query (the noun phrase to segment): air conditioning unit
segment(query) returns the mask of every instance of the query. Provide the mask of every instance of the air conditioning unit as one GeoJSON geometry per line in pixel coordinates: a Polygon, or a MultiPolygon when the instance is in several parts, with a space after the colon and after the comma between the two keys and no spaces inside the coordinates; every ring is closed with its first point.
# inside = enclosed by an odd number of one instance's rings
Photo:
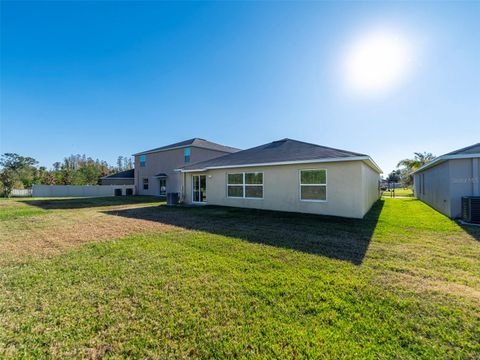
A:
{"type": "Polygon", "coordinates": [[[462,197],[462,219],[467,222],[476,223],[480,223],[480,196],[468,196],[466,197],[462,197]]]}

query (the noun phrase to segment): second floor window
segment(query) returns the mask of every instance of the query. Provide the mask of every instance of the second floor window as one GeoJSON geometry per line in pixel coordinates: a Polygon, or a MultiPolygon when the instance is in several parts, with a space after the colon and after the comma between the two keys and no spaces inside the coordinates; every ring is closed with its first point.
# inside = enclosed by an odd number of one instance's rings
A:
{"type": "Polygon", "coordinates": [[[145,167],[146,161],[146,157],[145,155],[141,155],[139,160],[140,164],[140,167],[145,167]]]}
{"type": "Polygon", "coordinates": [[[185,163],[189,163],[190,161],[190,148],[184,148],[184,161],[185,163]]]}

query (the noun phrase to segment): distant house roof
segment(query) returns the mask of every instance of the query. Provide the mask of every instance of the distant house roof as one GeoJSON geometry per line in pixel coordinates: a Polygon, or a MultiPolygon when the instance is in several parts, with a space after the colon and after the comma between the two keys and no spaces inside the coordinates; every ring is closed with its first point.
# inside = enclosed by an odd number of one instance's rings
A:
{"type": "Polygon", "coordinates": [[[325,162],[332,161],[359,160],[365,160],[369,162],[371,167],[381,173],[381,170],[368,155],[349,151],[332,148],[304,142],[290,139],[287,138],[262,145],[209,160],[200,162],[183,167],[179,170],[185,172],[189,172],[205,170],[217,168],[227,168],[247,166],[257,166],[276,165],[294,163],[325,162]]]}
{"type": "Polygon", "coordinates": [[[444,162],[448,160],[457,159],[463,159],[480,157],[480,143],[476,143],[476,144],[447,153],[436,158],[432,161],[424,165],[412,173],[414,174],[420,172],[444,162]]]}
{"type": "Polygon", "coordinates": [[[110,175],[102,177],[102,179],[133,179],[134,177],[134,169],[130,169],[130,170],[123,171],[110,175]]]}
{"type": "Polygon", "coordinates": [[[227,153],[233,153],[241,150],[232,147],[226,146],[208,141],[204,139],[198,138],[194,138],[187,140],[183,141],[153,149],[140,152],[133,154],[134,156],[163,151],[179,148],[190,147],[190,146],[195,147],[207,149],[214,150],[227,153]]]}

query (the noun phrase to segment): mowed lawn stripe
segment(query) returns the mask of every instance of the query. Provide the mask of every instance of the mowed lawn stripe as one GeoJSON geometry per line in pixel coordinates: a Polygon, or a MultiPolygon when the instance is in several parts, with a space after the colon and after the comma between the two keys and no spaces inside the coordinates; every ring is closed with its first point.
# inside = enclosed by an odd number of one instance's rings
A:
{"type": "Polygon", "coordinates": [[[0,327],[0,347],[4,356],[59,357],[117,356],[124,357],[268,357],[272,358],[359,357],[452,357],[475,358],[479,351],[480,327],[477,298],[466,290],[431,287],[439,282],[455,287],[463,284],[468,289],[478,290],[480,244],[475,229],[466,231],[416,200],[392,199],[384,202],[365,254],[360,263],[336,258],[330,253],[335,245],[325,248],[341,227],[340,244],[349,245],[347,236],[355,238],[354,229],[365,222],[275,213],[242,211],[218,208],[190,209],[170,209],[162,207],[130,211],[126,215],[175,225],[175,230],[155,230],[142,234],[89,244],[51,258],[38,258],[1,268],[0,327]],[[303,241],[304,245],[287,246],[286,241],[303,241]],[[407,219],[394,221],[403,211],[408,211],[407,219]],[[437,224],[438,232],[426,220],[428,216],[437,224]],[[255,218],[253,231],[245,225],[255,218]],[[418,225],[416,237],[410,232],[418,225]],[[210,217],[212,225],[202,224],[210,217]],[[456,274],[453,279],[444,272],[456,274]],[[307,243],[314,248],[307,252],[307,243]]]}

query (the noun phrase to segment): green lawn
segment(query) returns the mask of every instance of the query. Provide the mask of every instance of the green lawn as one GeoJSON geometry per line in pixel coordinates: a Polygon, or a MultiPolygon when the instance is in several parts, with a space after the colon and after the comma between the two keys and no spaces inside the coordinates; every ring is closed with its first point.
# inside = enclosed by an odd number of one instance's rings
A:
{"type": "MultiPolygon", "coordinates": [[[[399,188],[394,191],[395,196],[408,197],[412,197],[414,196],[413,191],[411,188],[405,188],[407,189],[399,188]]],[[[388,191],[384,191],[383,194],[384,197],[389,197],[391,196],[391,192],[388,191]]]]}
{"type": "Polygon", "coordinates": [[[361,220],[214,207],[192,208],[169,208],[149,197],[122,198],[0,201],[0,357],[53,358],[115,357],[148,358],[233,358],[478,358],[480,349],[480,228],[460,226],[415,199],[383,199],[361,220]]]}

